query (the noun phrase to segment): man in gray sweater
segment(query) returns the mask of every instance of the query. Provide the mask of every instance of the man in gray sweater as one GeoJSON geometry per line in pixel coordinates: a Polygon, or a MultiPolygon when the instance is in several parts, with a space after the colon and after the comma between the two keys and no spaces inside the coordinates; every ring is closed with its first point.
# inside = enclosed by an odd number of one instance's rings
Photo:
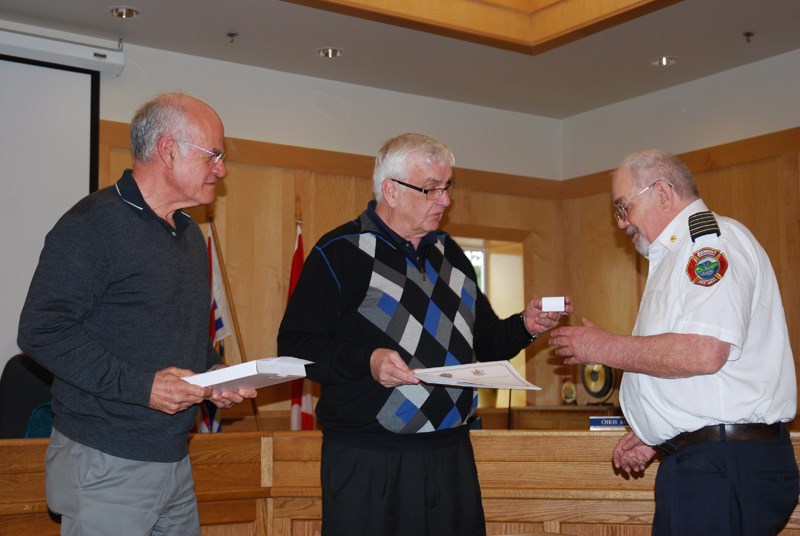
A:
{"type": "Polygon", "coordinates": [[[212,395],[211,389],[189,384],[181,378],[223,365],[209,338],[210,297],[207,250],[200,228],[182,209],[214,201],[216,181],[225,175],[223,124],[212,107],[185,94],[165,94],[139,108],[131,124],[131,146],[135,164],[114,185],[83,198],[61,218],[48,235],[20,319],[18,342],[21,349],[54,374],[53,399],[54,423],[46,461],[46,490],[49,509],[62,516],[61,533],[89,535],[128,534],[200,535],[200,530],[188,449],[188,434],[195,420],[196,405],[208,399],[224,408],[256,395],[254,390],[212,395]]]}

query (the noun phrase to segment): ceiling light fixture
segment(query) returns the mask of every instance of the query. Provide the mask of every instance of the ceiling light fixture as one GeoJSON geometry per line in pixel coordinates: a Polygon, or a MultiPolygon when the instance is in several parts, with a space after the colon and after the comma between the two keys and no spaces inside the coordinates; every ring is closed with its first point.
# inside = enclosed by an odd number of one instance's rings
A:
{"type": "Polygon", "coordinates": [[[123,19],[128,19],[137,17],[140,13],[138,9],[132,7],[126,6],[114,6],[109,9],[110,14],[115,17],[123,19]]]}
{"type": "Polygon", "coordinates": [[[322,57],[332,59],[342,56],[344,54],[344,50],[340,48],[334,47],[324,47],[317,50],[318,54],[322,57]]]}
{"type": "Polygon", "coordinates": [[[650,64],[657,67],[670,67],[678,63],[678,58],[674,56],[660,56],[650,60],[650,64]]]}

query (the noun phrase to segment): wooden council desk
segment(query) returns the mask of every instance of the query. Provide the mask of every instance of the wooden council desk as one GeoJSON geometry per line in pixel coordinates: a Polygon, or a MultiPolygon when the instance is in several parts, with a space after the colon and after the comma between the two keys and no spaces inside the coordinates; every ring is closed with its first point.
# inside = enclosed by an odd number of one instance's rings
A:
{"type": "MultiPolygon", "coordinates": [[[[653,489],[656,466],[649,467],[642,478],[628,478],[615,474],[609,457],[622,432],[481,430],[471,432],[481,486],[489,536],[537,533],[594,536],[621,534],[628,536],[649,536],[654,506],[653,489]]],[[[311,536],[319,534],[321,513],[319,466],[321,436],[319,432],[235,432],[195,435],[189,441],[203,536],[311,536]]],[[[44,494],[44,455],[47,439],[0,439],[0,535],[43,536],[59,534],[59,523],[47,510],[44,494]]],[[[796,510],[781,536],[800,536],[800,513],[796,510]]],[[[800,449],[800,434],[791,434],[796,454],[800,449]]]]}
{"type": "Polygon", "coordinates": [[[505,408],[479,408],[478,413],[482,421],[482,429],[490,430],[589,430],[589,416],[609,416],[622,415],[621,408],[609,405],[598,406],[576,405],[559,405],[557,406],[532,406],[505,408]]]}

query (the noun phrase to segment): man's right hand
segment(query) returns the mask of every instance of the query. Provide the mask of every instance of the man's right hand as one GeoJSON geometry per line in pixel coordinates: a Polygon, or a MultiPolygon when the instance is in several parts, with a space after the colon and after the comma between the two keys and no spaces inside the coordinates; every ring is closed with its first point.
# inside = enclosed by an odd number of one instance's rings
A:
{"type": "Polygon", "coordinates": [[[169,367],[156,372],[151,391],[149,407],[168,414],[174,414],[185,410],[211,396],[212,392],[212,387],[202,387],[194,385],[182,380],[182,377],[194,375],[194,371],[173,367],[169,367]]]}
{"type": "Polygon", "coordinates": [[[407,365],[397,351],[383,348],[379,348],[374,350],[370,358],[370,367],[373,378],[383,386],[387,388],[410,384],[418,384],[419,380],[415,377],[413,372],[407,365]]]}
{"type": "Polygon", "coordinates": [[[623,436],[615,447],[612,455],[614,466],[619,469],[629,474],[639,474],[643,472],[650,461],[656,455],[656,450],[652,447],[646,444],[632,432],[629,432],[623,436]]]}

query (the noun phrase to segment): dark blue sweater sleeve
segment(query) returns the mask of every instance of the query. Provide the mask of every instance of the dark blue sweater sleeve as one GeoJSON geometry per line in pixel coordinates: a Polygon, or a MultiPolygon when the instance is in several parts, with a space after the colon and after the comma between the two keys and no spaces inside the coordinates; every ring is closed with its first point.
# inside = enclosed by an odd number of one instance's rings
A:
{"type": "Polygon", "coordinates": [[[491,361],[511,359],[530,344],[531,340],[518,314],[514,314],[507,318],[501,319],[497,316],[485,295],[480,291],[476,303],[476,319],[474,333],[474,348],[478,361],[491,361]]]}
{"type": "Polygon", "coordinates": [[[304,265],[299,279],[290,299],[278,333],[278,354],[306,359],[315,363],[306,369],[308,378],[321,383],[343,383],[370,376],[369,360],[374,348],[355,341],[343,341],[338,336],[338,323],[343,306],[340,288],[342,282],[337,280],[336,275],[319,249],[315,248],[309,255],[304,265]]]}

